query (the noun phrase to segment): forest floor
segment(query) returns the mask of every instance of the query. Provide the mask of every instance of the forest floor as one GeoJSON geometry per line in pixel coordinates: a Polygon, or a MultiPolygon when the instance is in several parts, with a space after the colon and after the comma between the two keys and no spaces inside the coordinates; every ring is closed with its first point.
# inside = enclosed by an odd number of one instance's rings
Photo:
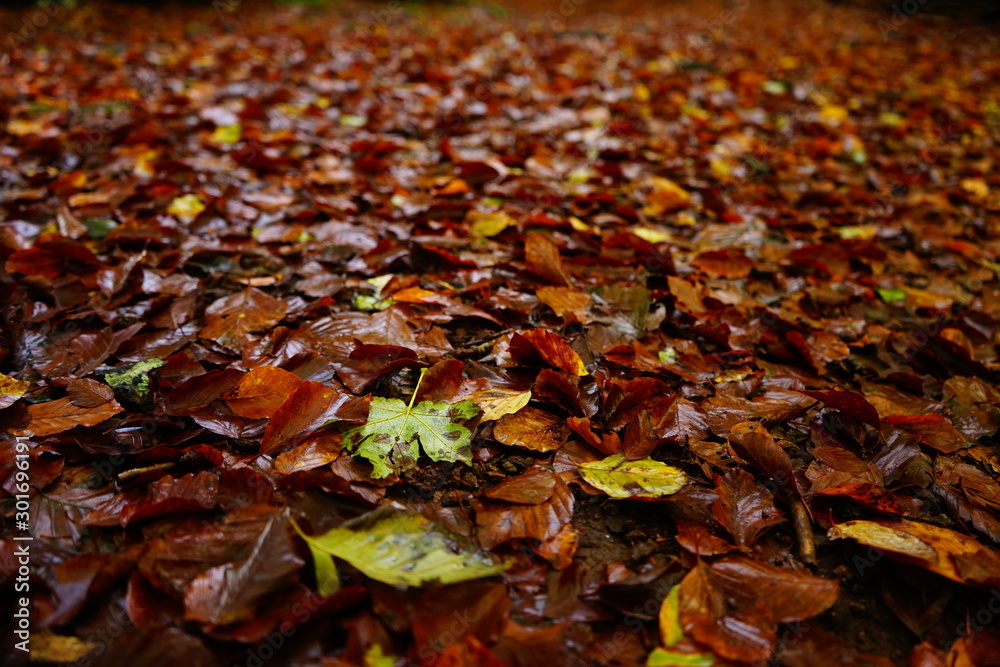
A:
{"type": "Polygon", "coordinates": [[[211,7],[130,8],[97,2],[0,13],[8,32],[0,46],[0,512],[6,665],[25,661],[111,667],[293,666],[836,665],[1000,665],[1000,392],[997,387],[1000,310],[1000,42],[984,29],[914,11],[911,15],[805,2],[621,5],[572,0],[557,3],[267,5],[221,0],[211,7]]]}

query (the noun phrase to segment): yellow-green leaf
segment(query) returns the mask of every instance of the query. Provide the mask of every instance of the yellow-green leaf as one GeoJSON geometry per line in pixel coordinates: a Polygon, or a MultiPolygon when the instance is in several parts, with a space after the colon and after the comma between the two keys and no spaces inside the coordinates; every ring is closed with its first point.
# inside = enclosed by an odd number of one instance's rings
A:
{"type": "MultiPolygon", "coordinates": [[[[415,465],[421,448],[434,461],[462,461],[471,464],[471,430],[453,420],[470,419],[479,413],[479,408],[469,400],[454,403],[423,401],[414,406],[415,390],[408,405],[399,399],[376,397],[371,401],[366,425],[345,432],[342,439],[344,449],[369,460],[373,464],[372,478],[383,478],[395,471],[415,465]]],[[[420,375],[422,381],[425,368],[420,375]]]]}
{"type": "Polygon", "coordinates": [[[470,231],[473,236],[479,238],[491,237],[500,233],[509,227],[516,225],[516,221],[510,216],[502,212],[488,213],[474,211],[469,214],[467,218],[471,225],[470,231]]]}
{"type": "Polygon", "coordinates": [[[646,663],[647,667],[711,667],[716,664],[714,655],[710,654],[692,653],[684,653],[674,650],[668,650],[660,648],[656,648],[649,656],[646,663]]]}
{"type": "Polygon", "coordinates": [[[232,125],[218,126],[211,136],[211,142],[222,145],[229,145],[237,143],[242,138],[242,128],[240,124],[234,124],[232,125]]]}
{"type": "Polygon", "coordinates": [[[685,473],[679,469],[649,458],[628,462],[624,454],[617,454],[595,462],[581,463],[581,473],[588,483],[614,498],[654,498],[673,494],[680,490],[687,481],[685,473]]]}
{"type": "Polygon", "coordinates": [[[302,532],[297,523],[293,519],[292,524],[296,532],[306,541],[313,561],[318,593],[322,596],[328,596],[337,592],[340,588],[339,574],[332,555],[316,546],[309,536],[302,532]]]}
{"type": "Polygon", "coordinates": [[[876,225],[853,225],[838,227],[836,230],[841,239],[850,240],[856,239],[863,240],[870,240],[876,237],[878,229],[876,225]]]}
{"type": "Polygon", "coordinates": [[[646,227],[634,227],[630,232],[648,242],[653,244],[671,241],[674,237],[669,232],[646,227]]]}
{"type": "Polygon", "coordinates": [[[428,583],[448,584],[497,575],[509,565],[499,562],[467,538],[456,534],[416,513],[388,507],[382,507],[346,523],[321,536],[303,537],[315,549],[346,561],[370,578],[390,585],[418,587],[428,583]]]}
{"type": "Polygon", "coordinates": [[[515,413],[528,404],[532,395],[530,390],[521,392],[503,389],[484,389],[471,394],[467,398],[477,405],[482,412],[481,421],[497,420],[506,415],[515,413]]]}
{"type": "Polygon", "coordinates": [[[679,643],[684,636],[684,632],[680,622],[680,585],[675,585],[664,600],[659,613],[659,618],[661,638],[665,646],[672,647],[679,643]]]}

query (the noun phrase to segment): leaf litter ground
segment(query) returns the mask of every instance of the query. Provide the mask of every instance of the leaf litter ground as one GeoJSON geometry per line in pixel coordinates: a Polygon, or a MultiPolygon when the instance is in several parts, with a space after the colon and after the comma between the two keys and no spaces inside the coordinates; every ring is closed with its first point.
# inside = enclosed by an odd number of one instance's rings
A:
{"type": "Polygon", "coordinates": [[[0,15],[13,28],[0,56],[2,305],[0,399],[4,522],[0,574],[14,580],[17,493],[30,495],[32,656],[37,662],[103,665],[740,665],[996,665],[1000,574],[998,331],[998,40],[978,29],[921,12],[910,17],[809,3],[633,5],[610,14],[585,2],[547,6],[281,5],[218,2],[213,9],[126,9],[96,2],[0,15]]]}

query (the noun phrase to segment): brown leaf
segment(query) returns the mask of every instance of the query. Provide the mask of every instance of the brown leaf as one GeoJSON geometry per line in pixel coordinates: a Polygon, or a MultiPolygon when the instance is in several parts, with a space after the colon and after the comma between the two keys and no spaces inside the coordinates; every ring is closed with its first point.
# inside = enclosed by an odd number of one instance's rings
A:
{"type": "Polygon", "coordinates": [[[550,308],[560,317],[564,317],[568,314],[574,314],[580,321],[585,317],[590,300],[590,295],[564,287],[543,286],[537,290],[536,294],[540,301],[550,308]]]}
{"type": "Polygon", "coordinates": [[[150,485],[145,498],[140,502],[126,506],[121,512],[120,522],[123,527],[135,521],[162,515],[210,509],[215,506],[218,492],[218,477],[205,471],[176,478],[167,475],[150,485]]]}
{"type": "Polygon", "coordinates": [[[69,382],[67,386],[67,397],[76,407],[87,408],[97,407],[114,399],[114,392],[109,385],[89,379],[76,379],[69,382]]]}
{"type": "Polygon", "coordinates": [[[879,413],[875,407],[862,395],[856,392],[844,391],[818,391],[800,390],[801,393],[823,402],[828,406],[853,417],[878,429],[880,422],[879,413]]]}
{"type": "Polygon", "coordinates": [[[541,329],[531,329],[513,335],[510,340],[510,351],[512,358],[518,361],[531,361],[534,357],[539,357],[552,366],[577,376],[587,375],[586,367],[578,354],[557,334],[541,329]]]}
{"type": "Polygon", "coordinates": [[[670,275],[667,278],[668,285],[670,292],[674,297],[678,308],[682,311],[691,315],[703,314],[707,310],[702,300],[701,290],[696,286],[690,282],[679,277],[670,275]]]}
{"type": "Polygon", "coordinates": [[[533,232],[526,235],[525,240],[525,254],[528,271],[554,283],[566,286],[570,286],[570,281],[565,271],[558,247],[545,235],[537,232],[533,232]]]}
{"type": "Polygon", "coordinates": [[[365,401],[340,392],[333,387],[329,387],[317,382],[305,381],[295,390],[275,412],[269,421],[263,435],[260,454],[270,454],[289,447],[293,439],[311,433],[327,422],[336,419],[351,419],[364,420],[367,416],[367,411],[358,409],[366,405],[365,401]]]}
{"type": "Polygon", "coordinates": [[[745,254],[734,248],[726,248],[718,250],[707,251],[699,254],[690,262],[692,266],[712,278],[737,279],[747,278],[753,267],[753,262],[745,254]]]}
{"type": "Polygon", "coordinates": [[[262,366],[253,369],[248,373],[230,390],[221,397],[233,413],[245,417],[257,419],[262,418],[270,418],[295,390],[304,382],[292,373],[273,366],[262,366]]]}
{"type": "Polygon", "coordinates": [[[69,396],[44,403],[39,403],[28,406],[31,421],[25,429],[12,431],[16,435],[39,437],[61,433],[77,426],[93,426],[100,423],[121,412],[123,408],[114,400],[92,407],[81,407],[74,405],[69,396]]]}
{"type": "Polygon", "coordinates": [[[758,485],[751,475],[741,470],[734,470],[726,473],[725,477],[716,477],[716,490],[720,497],[712,505],[712,514],[733,536],[739,546],[752,546],[762,532],[771,526],[783,522],[783,517],[773,504],[773,495],[766,489],[758,485]]]}
{"type": "Polygon", "coordinates": [[[494,438],[503,444],[522,447],[541,452],[553,451],[566,443],[570,436],[570,429],[564,420],[542,410],[528,406],[513,414],[506,415],[496,422],[493,432],[494,438]]]}
{"type": "Polygon", "coordinates": [[[882,422],[912,434],[921,442],[941,452],[951,453],[967,447],[966,438],[955,429],[947,418],[940,414],[913,415],[912,416],[896,415],[884,417],[882,422]]]}
{"type": "Polygon", "coordinates": [[[799,490],[798,481],[790,457],[775,441],[771,435],[759,422],[740,422],[732,428],[727,442],[733,455],[748,462],[758,474],[764,474],[774,480],[780,488],[799,490]]]}
{"type": "Polygon", "coordinates": [[[554,538],[572,518],[574,503],[573,495],[565,483],[557,479],[552,496],[549,500],[537,505],[509,504],[496,501],[473,501],[479,540],[484,548],[491,549],[511,539],[520,538],[533,538],[544,542],[554,538]]]}
{"type": "Polygon", "coordinates": [[[957,582],[987,587],[1000,585],[1000,552],[985,546],[972,538],[957,532],[929,524],[906,520],[873,519],[849,521],[834,525],[828,532],[830,539],[849,538],[882,551],[890,558],[922,567],[957,582]]]}
{"type": "Polygon", "coordinates": [[[275,458],[274,469],[283,474],[288,475],[298,471],[309,470],[323,466],[338,459],[341,449],[340,444],[333,436],[325,434],[317,434],[291,449],[281,453],[275,458]]]}
{"type": "Polygon", "coordinates": [[[268,330],[278,323],[286,314],[288,307],[283,301],[274,298],[255,288],[249,289],[218,299],[207,308],[205,315],[206,322],[199,335],[203,338],[215,341],[229,348],[238,349],[249,334],[268,330]]]}
{"type": "Polygon", "coordinates": [[[483,495],[489,498],[522,504],[537,505],[550,499],[553,495],[556,484],[556,477],[554,473],[538,467],[532,467],[516,477],[510,478],[485,491],[483,495]]]}
{"type": "Polygon", "coordinates": [[[839,596],[839,585],[837,580],[818,577],[804,571],[791,570],[741,556],[730,556],[713,563],[710,568],[729,587],[754,593],[769,610],[774,621],[782,623],[805,620],[821,613],[833,605],[839,596]]]}
{"type": "Polygon", "coordinates": [[[680,621],[685,633],[708,647],[718,656],[744,662],[767,661],[772,655],[776,639],[775,624],[763,602],[750,591],[736,593],[738,597],[734,599],[717,576],[704,564],[699,561],[680,583],[680,621]]]}

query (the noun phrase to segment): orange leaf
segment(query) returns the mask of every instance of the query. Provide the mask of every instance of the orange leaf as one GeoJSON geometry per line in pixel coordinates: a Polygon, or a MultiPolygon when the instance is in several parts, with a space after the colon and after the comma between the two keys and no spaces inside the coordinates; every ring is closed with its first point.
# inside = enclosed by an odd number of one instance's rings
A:
{"type": "Polygon", "coordinates": [[[570,313],[576,314],[578,318],[585,314],[591,297],[587,294],[564,287],[545,286],[538,289],[536,293],[540,301],[553,310],[560,318],[570,313]]]}
{"type": "Polygon", "coordinates": [[[558,247],[543,234],[535,232],[527,234],[525,244],[525,253],[527,268],[530,272],[555,283],[566,285],[570,284],[560,256],[558,247]]]}
{"type": "Polygon", "coordinates": [[[11,431],[16,435],[40,437],[60,433],[78,426],[93,426],[121,412],[122,408],[115,399],[94,407],[80,407],[73,404],[68,396],[52,401],[27,406],[31,419],[26,429],[18,431],[11,431]]]}
{"type": "Polygon", "coordinates": [[[559,335],[542,329],[534,329],[515,334],[511,337],[510,350],[512,357],[517,360],[527,360],[536,354],[553,367],[558,368],[574,375],[581,376],[587,375],[587,371],[581,358],[559,335]]]}
{"type": "Polygon", "coordinates": [[[526,407],[513,414],[504,416],[495,424],[493,434],[495,439],[504,444],[523,447],[534,451],[545,452],[557,449],[567,442],[570,436],[570,430],[564,420],[549,413],[532,407],[526,407]]]}
{"type": "Polygon", "coordinates": [[[304,382],[288,371],[272,366],[263,366],[253,369],[239,381],[235,387],[221,397],[232,412],[240,416],[257,419],[272,417],[284,401],[304,382]]]}

